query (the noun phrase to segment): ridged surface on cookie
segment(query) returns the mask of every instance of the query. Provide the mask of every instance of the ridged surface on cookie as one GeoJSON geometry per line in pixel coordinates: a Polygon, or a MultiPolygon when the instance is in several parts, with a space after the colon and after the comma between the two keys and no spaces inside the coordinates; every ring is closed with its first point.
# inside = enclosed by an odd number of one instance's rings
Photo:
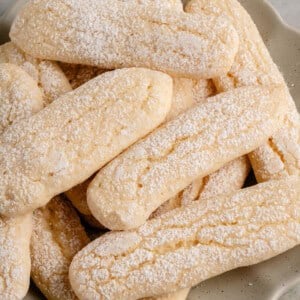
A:
{"type": "MultiPolygon", "coordinates": [[[[235,58],[235,62],[228,74],[214,79],[218,91],[224,91],[243,86],[254,85],[261,85],[284,84],[284,78],[273,61],[265,46],[255,25],[246,11],[237,0],[215,0],[211,1],[201,0],[191,0],[186,7],[186,11],[190,12],[217,16],[226,13],[237,31],[240,39],[239,50],[235,58]]],[[[286,104],[289,108],[284,120],[284,124],[280,129],[267,143],[260,147],[249,156],[258,182],[265,181],[272,179],[278,179],[290,175],[300,175],[300,118],[295,105],[291,97],[287,92],[286,104]]]]}
{"type": "Polygon", "coordinates": [[[153,211],[170,198],[174,196],[194,180],[207,175],[217,170],[228,162],[253,150],[267,139],[280,125],[280,119],[284,111],[281,104],[285,95],[284,89],[275,87],[271,89],[256,87],[238,89],[209,98],[204,104],[200,104],[192,108],[175,119],[161,126],[145,138],[128,149],[100,170],[88,188],[87,198],[89,207],[99,222],[110,229],[118,230],[133,228],[143,224],[153,211]]]}
{"type": "Polygon", "coordinates": [[[75,90],[64,95],[33,116],[10,126],[1,137],[0,152],[1,156],[0,164],[1,168],[0,189],[1,200],[0,207],[0,214],[13,216],[27,212],[45,204],[54,196],[85,180],[116,155],[160,124],[164,119],[171,105],[172,91],[172,80],[168,75],[155,71],[136,68],[130,68],[104,73],[75,90]]]}
{"type": "MultiPolygon", "coordinates": [[[[20,67],[30,75],[39,85],[42,89],[44,93],[45,98],[44,99],[45,104],[49,104],[59,96],[71,90],[71,87],[66,77],[58,65],[54,62],[44,60],[40,60],[33,57],[25,53],[16,46],[11,42],[5,44],[0,46],[0,63],[9,63],[14,64],[20,67]]],[[[31,39],[26,43],[30,43],[31,39]]]]}
{"type": "Polygon", "coordinates": [[[30,253],[29,246],[32,229],[32,218],[31,213],[27,215],[14,218],[10,218],[0,217],[0,296],[1,300],[16,300],[23,299],[28,291],[30,280],[30,253]]]}
{"type": "Polygon", "coordinates": [[[196,201],[186,206],[174,210],[158,218],[152,219],[138,229],[130,231],[108,233],[91,243],[75,256],[70,267],[70,282],[76,294],[82,299],[134,299],[167,293],[194,285],[204,280],[234,268],[254,264],[272,257],[291,248],[300,243],[300,189],[299,178],[293,177],[279,181],[272,181],[241,190],[229,196],[220,196],[200,201],[196,201]]]}
{"type": "MultiPolygon", "coordinates": [[[[196,180],[183,190],[163,204],[150,216],[153,217],[158,217],[174,209],[188,204],[196,200],[201,200],[209,197],[213,197],[227,195],[243,187],[245,181],[250,170],[250,164],[247,156],[243,156],[230,162],[217,171],[203,178],[200,178],[196,180]]],[[[145,298],[145,300],[185,300],[189,294],[190,288],[186,288],[172,293],[155,297],[145,298]]]]}
{"type": "Polygon", "coordinates": [[[87,0],[56,0],[51,2],[44,0],[37,0],[29,2],[16,18],[11,28],[10,37],[17,45],[27,53],[39,58],[55,60],[71,63],[92,65],[107,69],[112,69],[124,67],[146,67],[159,70],[176,76],[198,78],[211,78],[220,74],[224,74],[231,68],[238,46],[238,38],[234,29],[225,17],[204,16],[192,16],[181,11],[150,3],[146,5],[136,5],[136,1],[125,1],[113,0],[109,1],[87,0]],[[31,42],[27,43],[30,37],[31,42]]]}
{"type": "Polygon", "coordinates": [[[0,134],[10,125],[14,122],[30,116],[43,108],[43,95],[34,79],[33,79],[21,68],[12,64],[0,63],[0,134]]]}
{"type": "Polygon", "coordinates": [[[169,211],[178,207],[186,205],[193,201],[215,196],[228,194],[242,188],[249,173],[251,168],[247,156],[242,156],[228,163],[217,171],[203,178],[200,178],[194,181],[182,191],[161,205],[152,215],[152,217],[156,217],[161,215],[169,211]]]}
{"type": "Polygon", "coordinates": [[[61,197],[57,196],[50,201],[45,207],[36,210],[33,215],[33,232],[31,240],[31,259],[32,265],[31,274],[32,278],[37,286],[48,299],[53,300],[62,300],[77,299],[71,288],[68,276],[69,267],[74,255],[90,242],[88,238],[77,214],[71,204],[61,197]]]}

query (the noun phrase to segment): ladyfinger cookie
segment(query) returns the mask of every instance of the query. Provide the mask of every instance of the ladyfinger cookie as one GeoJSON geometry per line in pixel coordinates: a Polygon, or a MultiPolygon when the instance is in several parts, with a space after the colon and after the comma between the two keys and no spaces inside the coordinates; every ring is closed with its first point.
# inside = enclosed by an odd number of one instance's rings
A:
{"type": "Polygon", "coordinates": [[[123,150],[160,124],[164,119],[170,107],[172,95],[172,80],[168,75],[155,71],[145,69],[131,68],[104,73],[75,90],[65,94],[41,111],[23,121],[18,122],[9,127],[1,136],[0,153],[1,176],[0,181],[0,215],[13,216],[31,211],[40,206],[44,205],[56,195],[67,190],[86,179],[123,150]]]}
{"type": "Polygon", "coordinates": [[[199,104],[176,118],[158,128],[146,137],[128,149],[101,169],[89,186],[87,193],[88,206],[98,221],[106,227],[112,230],[130,229],[139,226],[144,223],[151,213],[163,203],[183,189],[195,179],[206,176],[215,171],[228,162],[251,151],[264,142],[281,125],[280,120],[286,108],[281,105],[286,92],[283,88],[275,86],[271,88],[255,87],[241,88],[209,98],[204,104],[199,104]]]}
{"type": "MultiPolygon", "coordinates": [[[[246,11],[237,0],[215,0],[211,1],[203,0],[191,0],[186,7],[187,12],[211,15],[217,16],[226,13],[237,31],[240,39],[239,49],[232,67],[228,74],[213,79],[218,91],[226,91],[238,87],[250,85],[267,85],[278,84],[285,85],[284,78],[273,61],[255,25],[246,11]]],[[[270,138],[267,143],[261,146],[249,155],[255,174],[256,178],[259,182],[282,178],[289,175],[300,175],[300,118],[292,98],[287,91],[286,103],[288,107],[287,113],[284,119],[284,124],[275,135],[270,138]]]]}
{"type": "Polygon", "coordinates": [[[211,78],[227,72],[231,66],[238,48],[238,38],[234,29],[225,17],[205,16],[192,16],[180,11],[150,2],[146,8],[142,5],[136,5],[136,1],[125,1],[113,0],[109,1],[87,0],[56,0],[52,1],[36,0],[28,3],[15,19],[10,32],[11,39],[25,52],[42,59],[47,59],[79,64],[93,65],[105,69],[113,69],[125,67],[145,67],[162,71],[175,76],[200,79],[201,78],[211,78]],[[30,37],[31,42],[27,43],[30,37]]]}
{"type": "Polygon", "coordinates": [[[32,231],[32,217],[31,213],[26,215],[13,218],[0,217],[0,292],[0,296],[1,300],[16,300],[23,299],[28,291],[30,280],[30,249],[29,251],[30,238],[32,231]]]}
{"type": "Polygon", "coordinates": [[[89,243],[89,238],[88,238],[77,214],[71,204],[61,197],[57,196],[50,201],[45,207],[36,210],[33,215],[33,232],[31,240],[31,263],[32,261],[31,275],[34,282],[44,295],[50,300],[62,300],[77,299],[71,288],[68,276],[69,268],[72,259],[76,253],[89,243]]]}
{"type": "Polygon", "coordinates": [[[71,285],[79,299],[137,299],[172,292],[179,288],[186,288],[212,277],[232,269],[257,263],[270,258],[291,248],[300,243],[300,183],[298,177],[289,177],[280,181],[271,181],[240,190],[233,194],[193,202],[186,206],[174,210],[157,218],[148,221],[142,226],[134,230],[121,232],[112,232],[104,235],[92,242],[75,256],[71,264],[69,273],[71,285]]]}
{"type": "Polygon", "coordinates": [[[10,125],[15,121],[20,120],[33,114],[43,108],[43,95],[35,81],[24,71],[19,67],[12,64],[0,63],[0,134],[10,125]]]}
{"type": "Polygon", "coordinates": [[[5,44],[0,46],[0,63],[9,63],[14,64],[20,67],[30,75],[39,85],[42,89],[44,93],[44,100],[45,104],[49,104],[59,96],[71,90],[71,87],[66,77],[58,65],[54,62],[43,60],[37,59],[25,53],[16,46],[11,42],[5,44]]]}

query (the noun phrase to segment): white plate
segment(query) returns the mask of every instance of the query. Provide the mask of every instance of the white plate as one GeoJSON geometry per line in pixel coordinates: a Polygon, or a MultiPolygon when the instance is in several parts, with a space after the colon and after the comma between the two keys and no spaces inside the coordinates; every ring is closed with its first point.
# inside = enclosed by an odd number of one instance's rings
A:
{"type": "MultiPolygon", "coordinates": [[[[254,266],[238,269],[213,278],[202,283],[192,290],[188,298],[190,300],[248,300],[252,299],[261,300],[293,300],[300,299],[300,246],[265,262],[254,266]]],[[[248,11],[257,25],[275,61],[279,66],[286,79],[299,110],[300,106],[300,33],[284,24],[282,20],[279,16],[265,0],[239,0],[248,11]]],[[[25,299],[27,300],[40,299],[45,299],[32,288],[25,299]]],[[[7,23],[11,19],[16,10],[16,6],[6,17],[7,23]]],[[[5,27],[0,25],[0,37],[3,38],[5,27]]]]}

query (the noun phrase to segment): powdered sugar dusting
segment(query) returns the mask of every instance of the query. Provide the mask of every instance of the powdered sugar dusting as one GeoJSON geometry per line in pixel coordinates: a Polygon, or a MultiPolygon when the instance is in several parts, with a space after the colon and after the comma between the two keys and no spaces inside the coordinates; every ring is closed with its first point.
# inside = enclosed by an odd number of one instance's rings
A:
{"type": "Polygon", "coordinates": [[[280,88],[267,89],[256,87],[238,89],[209,98],[204,104],[199,104],[177,118],[165,124],[127,150],[104,167],[100,171],[90,185],[88,191],[88,205],[99,222],[110,229],[126,229],[141,225],[157,207],[183,189],[194,180],[214,172],[227,162],[251,151],[267,139],[276,129],[278,125],[278,119],[282,112],[279,104],[284,93],[280,88]],[[273,100],[275,93],[279,102],[273,100]]]}
{"type": "Polygon", "coordinates": [[[60,197],[55,197],[44,207],[39,209],[34,212],[34,227],[31,242],[31,258],[32,266],[31,275],[35,283],[47,298],[52,299],[77,299],[70,286],[68,276],[69,266],[74,255],[90,242],[80,222],[80,220],[72,206],[64,199],[60,197]]]}
{"type": "MultiPolygon", "coordinates": [[[[255,25],[248,14],[243,8],[237,0],[232,0],[220,1],[214,0],[210,1],[196,0],[191,0],[186,7],[187,12],[211,15],[217,16],[226,14],[230,19],[237,31],[240,39],[239,49],[232,67],[227,75],[214,78],[214,82],[218,91],[226,91],[237,87],[253,85],[266,86],[276,84],[285,85],[287,92],[288,90],[282,75],[273,61],[255,25]]],[[[268,142],[260,147],[249,156],[257,179],[260,182],[272,179],[277,179],[285,177],[289,175],[300,175],[300,118],[292,98],[288,93],[285,100],[288,110],[284,120],[284,124],[277,134],[272,137],[268,142]]]]}
{"type": "Polygon", "coordinates": [[[300,209],[300,189],[299,178],[293,177],[277,182],[273,181],[238,191],[230,196],[220,196],[216,198],[206,198],[201,201],[195,201],[187,206],[176,209],[157,218],[149,221],[138,229],[127,232],[110,233],[101,237],[90,244],[75,256],[70,268],[70,278],[72,286],[78,296],[88,295],[92,298],[102,299],[111,298],[129,298],[133,299],[170,292],[196,284],[203,280],[237,267],[254,264],[283,252],[296,245],[300,242],[300,216],[294,213],[300,209]],[[101,267],[108,275],[102,280],[95,280],[91,277],[92,271],[101,267]],[[104,242],[110,249],[110,253],[101,249],[104,242]],[[118,245],[123,245],[122,250],[115,253],[114,248],[118,245]],[[89,265],[90,260],[99,261],[94,266],[89,265]],[[106,267],[101,263],[109,261],[106,267]]]}
{"type": "Polygon", "coordinates": [[[58,0],[52,1],[38,0],[29,2],[16,18],[11,28],[10,37],[24,51],[36,57],[78,64],[94,65],[104,69],[112,69],[126,67],[145,67],[160,70],[170,74],[182,77],[203,78],[209,78],[228,71],[233,62],[237,50],[238,42],[236,32],[225,17],[197,16],[189,16],[179,9],[175,10],[164,5],[157,5],[157,1],[152,2],[147,1],[147,5],[136,5],[136,1],[127,1],[113,0],[109,1],[87,0],[58,0]],[[31,43],[27,43],[30,37],[31,43]]]}
{"type": "Polygon", "coordinates": [[[172,88],[172,81],[169,76],[159,72],[144,69],[132,68],[113,71],[101,75],[75,90],[62,96],[44,109],[31,117],[14,124],[7,129],[1,137],[0,153],[1,161],[0,195],[2,200],[0,204],[0,214],[14,215],[30,211],[45,204],[54,196],[85,180],[116,155],[157,126],[163,121],[170,107],[172,88]],[[124,128],[128,130],[128,135],[120,134],[124,128]]]}

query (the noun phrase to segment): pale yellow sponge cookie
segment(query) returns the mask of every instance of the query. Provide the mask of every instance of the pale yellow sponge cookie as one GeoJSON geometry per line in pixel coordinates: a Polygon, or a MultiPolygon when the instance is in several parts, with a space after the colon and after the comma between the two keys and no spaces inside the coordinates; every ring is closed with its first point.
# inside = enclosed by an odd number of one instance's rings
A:
{"type": "Polygon", "coordinates": [[[280,121],[286,109],[282,106],[285,96],[285,90],[280,87],[249,87],[238,89],[209,98],[205,103],[196,105],[186,112],[155,130],[145,138],[129,148],[99,171],[89,186],[87,194],[88,205],[93,214],[101,224],[112,230],[130,229],[142,225],[154,210],[170,198],[174,196],[194,180],[209,175],[230,161],[255,149],[270,137],[281,125],[280,121]]]}
{"type": "Polygon", "coordinates": [[[32,261],[31,275],[34,282],[44,295],[50,300],[60,300],[64,299],[69,300],[77,298],[71,288],[68,276],[69,268],[72,259],[76,253],[89,243],[89,238],[88,238],[77,214],[71,204],[67,202],[64,198],[57,196],[50,201],[45,207],[36,210],[33,215],[33,232],[31,240],[31,263],[32,261]]]}
{"type": "Polygon", "coordinates": [[[1,168],[0,187],[0,215],[13,216],[25,213],[45,204],[56,195],[67,190],[85,180],[123,150],[159,125],[165,118],[170,108],[172,96],[172,80],[168,75],[155,71],[137,68],[131,68],[104,73],[73,91],[63,95],[44,109],[31,117],[14,124],[7,129],[1,137],[0,151],[1,155],[0,164],[1,168]]]}
{"type": "Polygon", "coordinates": [[[82,300],[97,299],[135,299],[168,293],[195,285],[202,281],[232,269],[258,263],[284,252],[300,243],[300,183],[298,177],[290,177],[279,181],[271,181],[238,191],[230,195],[219,196],[199,201],[195,201],[188,205],[174,210],[150,221],[135,230],[114,232],[107,233],[89,244],[75,256],[71,264],[69,273],[71,285],[77,296],[82,300]]]}
{"type": "Polygon", "coordinates": [[[181,11],[169,8],[164,5],[157,5],[156,1],[143,5],[136,5],[136,1],[128,1],[112,0],[108,1],[88,0],[36,0],[28,3],[15,19],[11,28],[10,37],[23,51],[41,59],[56,60],[71,63],[91,65],[106,69],[113,69],[125,67],[145,67],[162,71],[172,75],[183,77],[202,78],[211,78],[227,72],[233,63],[238,47],[238,38],[236,32],[225,16],[208,16],[204,14],[200,16],[192,16],[181,11]]]}

